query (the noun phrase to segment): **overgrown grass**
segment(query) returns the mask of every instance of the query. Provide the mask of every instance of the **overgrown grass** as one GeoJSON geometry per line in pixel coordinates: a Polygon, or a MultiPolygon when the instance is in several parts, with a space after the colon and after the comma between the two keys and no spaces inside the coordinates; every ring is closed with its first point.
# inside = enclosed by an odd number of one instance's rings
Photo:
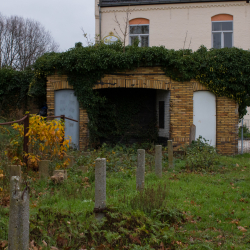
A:
{"type": "MultiPolygon", "coordinates": [[[[250,193],[250,153],[233,157],[227,156],[219,156],[216,166],[195,172],[185,169],[185,158],[175,159],[175,167],[172,171],[167,168],[167,154],[163,158],[163,177],[159,180],[154,173],[154,156],[153,147],[147,149],[146,158],[145,191],[141,193],[137,193],[135,178],[137,160],[136,147],[127,148],[120,146],[109,148],[105,146],[100,149],[91,151],[87,155],[76,152],[71,152],[77,159],[75,166],[68,170],[68,180],[61,184],[54,185],[50,180],[38,180],[38,173],[30,171],[24,178],[28,181],[31,188],[30,197],[30,237],[37,245],[49,250],[53,246],[63,249],[165,249],[194,249],[250,249],[249,231],[250,221],[249,211],[250,193]],[[97,223],[93,214],[94,204],[94,166],[97,157],[107,157],[107,208],[105,220],[101,223],[97,223]],[[76,169],[81,165],[89,166],[89,172],[84,174],[76,169]],[[48,244],[47,249],[42,241],[48,244]]],[[[9,207],[8,202],[2,203],[8,195],[7,190],[4,196],[1,191],[0,222],[0,241],[7,240],[9,207]]],[[[0,166],[2,170],[2,161],[0,166]]]]}

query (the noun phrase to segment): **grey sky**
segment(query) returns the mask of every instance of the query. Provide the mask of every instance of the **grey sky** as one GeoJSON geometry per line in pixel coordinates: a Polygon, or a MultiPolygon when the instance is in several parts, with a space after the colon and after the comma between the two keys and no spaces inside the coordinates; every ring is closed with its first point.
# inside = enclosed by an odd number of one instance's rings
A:
{"type": "Polygon", "coordinates": [[[5,16],[9,16],[14,15],[21,16],[25,18],[30,18],[40,22],[46,29],[50,31],[52,36],[56,42],[60,45],[60,50],[65,51],[70,48],[74,47],[75,43],[81,41],[84,45],[85,41],[81,30],[81,26],[84,30],[86,34],[87,32],[91,38],[94,38],[94,32],[95,34],[94,26],[94,0],[0,0],[0,13],[5,16]]]}

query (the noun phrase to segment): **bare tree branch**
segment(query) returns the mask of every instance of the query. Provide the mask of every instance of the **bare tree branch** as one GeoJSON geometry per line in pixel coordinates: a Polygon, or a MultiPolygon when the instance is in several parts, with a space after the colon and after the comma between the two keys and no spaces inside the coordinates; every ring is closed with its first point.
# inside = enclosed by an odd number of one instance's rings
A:
{"type": "Polygon", "coordinates": [[[0,68],[8,66],[12,68],[18,70],[23,70],[34,63],[36,59],[45,53],[54,51],[57,52],[59,48],[58,44],[55,43],[52,37],[48,31],[38,22],[30,19],[26,19],[17,16],[5,17],[0,14],[0,68]]]}
{"type": "MultiPolygon", "coordinates": [[[[122,27],[120,22],[118,20],[116,13],[114,13],[115,18],[114,20],[118,27],[123,37],[121,39],[123,42],[123,52],[125,52],[126,40],[128,34],[129,22],[129,17],[131,13],[130,14],[129,9],[128,7],[126,11],[126,15],[123,19],[124,23],[124,27],[122,27]]],[[[115,28],[114,30],[119,37],[120,37],[119,33],[118,33],[115,28]]]]}

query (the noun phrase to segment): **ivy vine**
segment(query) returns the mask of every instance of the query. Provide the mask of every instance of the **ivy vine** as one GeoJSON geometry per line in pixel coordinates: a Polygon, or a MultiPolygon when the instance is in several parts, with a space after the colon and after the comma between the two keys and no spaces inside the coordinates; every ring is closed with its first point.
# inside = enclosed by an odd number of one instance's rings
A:
{"type": "Polygon", "coordinates": [[[7,68],[2,68],[0,71],[0,114],[4,116],[8,115],[10,111],[24,107],[27,105],[28,99],[27,93],[29,88],[30,83],[33,77],[33,72],[30,68],[24,71],[16,71],[11,68],[5,67],[7,68]]]}
{"type": "MultiPolygon", "coordinates": [[[[239,105],[239,113],[241,118],[246,112],[246,108],[249,104],[250,82],[250,52],[241,49],[235,48],[214,49],[208,50],[202,45],[195,53],[190,50],[170,50],[163,47],[150,47],[144,48],[133,46],[127,46],[124,54],[122,44],[118,42],[112,45],[106,45],[102,43],[87,47],[77,46],[65,52],[59,53],[50,53],[46,54],[37,60],[33,67],[34,76],[31,82],[30,87],[29,94],[38,97],[45,96],[46,76],[53,74],[66,74],[68,77],[69,84],[73,86],[81,107],[86,109],[90,118],[89,127],[93,141],[100,137],[99,131],[98,117],[100,117],[100,111],[109,101],[97,91],[93,90],[93,86],[106,74],[135,69],[141,66],[159,66],[164,70],[165,74],[173,79],[181,82],[195,79],[205,86],[217,96],[226,96],[236,101],[239,105]]],[[[115,109],[110,108],[114,112],[110,116],[114,115],[115,109]]],[[[121,130],[121,133],[125,132],[121,130]]]]}

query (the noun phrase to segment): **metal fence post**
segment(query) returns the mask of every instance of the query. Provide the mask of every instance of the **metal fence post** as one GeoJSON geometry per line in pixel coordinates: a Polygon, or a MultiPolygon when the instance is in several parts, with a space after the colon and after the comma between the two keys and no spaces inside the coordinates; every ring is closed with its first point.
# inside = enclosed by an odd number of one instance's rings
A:
{"type": "Polygon", "coordinates": [[[64,131],[63,136],[61,142],[62,146],[63,145],[65,134],[65,115],[61,115],[61,119],[63,120],[64,126],[64,131]]]}

